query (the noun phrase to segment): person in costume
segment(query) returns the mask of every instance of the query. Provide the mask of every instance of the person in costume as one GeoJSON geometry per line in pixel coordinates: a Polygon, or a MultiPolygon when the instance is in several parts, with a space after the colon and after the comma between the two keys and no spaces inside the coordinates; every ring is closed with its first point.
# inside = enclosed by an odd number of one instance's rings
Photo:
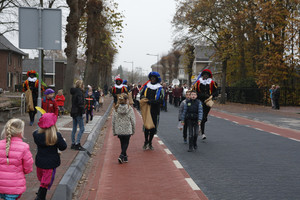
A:
{"type": "MultiPolygon", "coordinates": [[[[31,70],[27,72],[27,79],[23,84],[23,92],[27,93],[26,97],[27,101],[32,98],[32,102],[28,102],[27,103],[27,112],[29,113],[30,121],[30,126],[32,126],[34,122],[35,115],[37,112],[36,108],[35,107],[37,106],[38,92],[38,84],[39,84],[36,71],[35,70],[31,70]],[[31,94],[26,92],[30,90],[31,90],[31,94]],[[30,96],[30,97],[28,96],[29,94],[30,96]]],[[[42,90],[43,92],[43,88],[42,86],[42,90]]]]}
{"type": "Polygon", "coordinates": [[[114,86],[112,87],[112,91],[111,91],[113,98],[114,96],[114,102],[116,106],[118,98],[118,94],[124,93],[128,94],[128,91],[127,86],[126,86],[122,84],[123,82],[123,81],[118,75],[115,79],[115,83],[116,82],[114,86]]]}
{"type": "Polygon", "coordinates": [[[218,94],[217,87],[217,83],[212,80],[212,73],[209,69],[205,69],[201,72],[199,80],[193,85],[193,90],[197,91],[197,99],[198,99],[202,102],[203,110],[203,115],[200,127],[201,129],[202,138],[203,140],[206,139],[205,130],[205,124],[207,121],[208,114],[211,108],[205,104],[206,100],[217,96],[218,94]]]}
{"type": "Polygon", "coordinates": [[[154,149],[152,145],[152,140],[154,136],[157,132],[158,124],[159,122],[160,108],[163,102],[164,98],[164,91],[162,85],[160,84],[161,80],[160,75],[158,72],[150,72],[148,76],[149,80],[146,84],[142,87],[140,95],[141,97],[141,102],[144,98],[148,99],[147,103],[148,105],[149,103],[150,107],[151,118],[154,125],[154,127],[150,129],[146,128],[144,123],[144,129],[145,141],[143,147],[144,150],[148,149],[152,150],[154,149]]]}

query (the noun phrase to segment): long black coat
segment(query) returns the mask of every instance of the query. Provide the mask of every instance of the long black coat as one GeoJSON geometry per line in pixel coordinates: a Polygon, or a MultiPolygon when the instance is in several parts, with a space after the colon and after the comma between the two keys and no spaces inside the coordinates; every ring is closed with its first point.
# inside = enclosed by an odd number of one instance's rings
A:
{"type": "Polygon", "coordinates": [[[78,116],[83,116],[81,115],[85,113],[84,104],[84,96],[82,90],[79,88],[72,88],[71,87],[70,92],[72,96],[72,101],[71,116],[74,118],[78,116]]]}
{"type": "Polygon", "coordinates": [[[35,159],[35,163],[37,167],[44,169],[52,169],[57,167],[60,166],[61,160],[60,162],[60,157],[58,153],[58,148],[61,152],[67,148],[67,145],[61,134],[62,133],[57,132],[57,141],[55,145],[49,146],[46,145],[46,140],[45,133],[40,133],[39,134],[37,130],[33,132],[34,141],[37,145],[37,153],[35,159]]]}

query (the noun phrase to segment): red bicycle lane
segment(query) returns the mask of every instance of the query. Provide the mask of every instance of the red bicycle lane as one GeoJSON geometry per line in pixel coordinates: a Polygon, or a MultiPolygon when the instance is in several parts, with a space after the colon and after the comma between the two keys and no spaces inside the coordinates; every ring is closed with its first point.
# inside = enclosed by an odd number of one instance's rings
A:
{"type": "Polygon", "coordinates": [[[238,124],[248,126],[255,129],[267,132],[272,134],[277,135],[284,137],[300,142],[300,131],[299,131],[292,129],[279,127],[271,124],[268,124],[254,120],[248,119],[244,117],[234,115],[214,110],[211,110],[210,115],[216,117],[231,121],[238,124]]]}

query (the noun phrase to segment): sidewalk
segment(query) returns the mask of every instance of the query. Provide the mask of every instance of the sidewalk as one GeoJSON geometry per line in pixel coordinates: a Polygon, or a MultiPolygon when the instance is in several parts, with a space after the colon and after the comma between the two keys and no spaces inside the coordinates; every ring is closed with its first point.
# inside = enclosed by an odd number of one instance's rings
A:
{"type": "MultiPolygon", "coordinates": [[[[69,115],[65,115],[61,118],[58,118],[57,125],[59,130],[65,138],[69,147],[66,150],[62,152],[61,159],[61,165],[57,169],[55,179],[53,184],[51,188],[47,193],[47,199],[51,199],[54,193],[57,186],[79,152],[74,150],[70,150],[71,139],[72,123],[72,119],[69,115]]],[[[26,192],[22,194],[21,200],[32,200],[34,199],[39,188],[39,182],[36,176],[36,168],[34,163],[33,170],[30,174],[26,175],[27,187],[26,192]]],[[[27,113],[24,115],[15,115],[14,117],[23,119],[25,122],[25,131],[24,135],[25,135],[24,141],[30,145],[30,149],[34,159],[35,158],[36,152],[36,144],[34,143],[32,135],[33,131],[37,129],[37,124],[36,120],[33,126],[29,126],[29,117],[27,113]]],[[[94,112],[94,120],[85,125],[85,131],[81,139],[82,146],[86,141],[88,136],[91,131],[104,114],[108,108],[112,100],[112,97],[106,97],[103,106],[99,112],[94,112]]],[[[0,123],[0,129],[2,132],[5,123],[0,123]]]]}

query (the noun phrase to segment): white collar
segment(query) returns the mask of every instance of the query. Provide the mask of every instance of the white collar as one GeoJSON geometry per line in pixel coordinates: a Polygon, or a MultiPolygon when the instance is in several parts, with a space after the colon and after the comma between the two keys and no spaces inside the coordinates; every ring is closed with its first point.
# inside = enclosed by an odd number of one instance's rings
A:
{"type": "Polygon", "coordinates": [[[147,88],[151,88],[149,89],[155,90],[161,87],[162,87],[162,85],[158,83],[154,84],[155,85],[151,84],[151,83],[150,81],[147,85],[147,88]]]}
{"type": "Polygon", "coordinates": [[[36,82],[37,78],[38,77],[30,78],[32,77],[28,77],[28,81],[32,82],[36,82]]]}
{"type": "Polygon", "coordinates": [[[121,84],[119,85],[115,84],[115,87],[119,89],[120,89],[125,85],[121,84]]]}
{"type": "Polygon", "coordinates": [[[202,76],[200,79],[200,83],[204,85],[210,84],[212,81],[212,79],[210,78],[205,79],[207,80],[202,79],[202,76]]]}

